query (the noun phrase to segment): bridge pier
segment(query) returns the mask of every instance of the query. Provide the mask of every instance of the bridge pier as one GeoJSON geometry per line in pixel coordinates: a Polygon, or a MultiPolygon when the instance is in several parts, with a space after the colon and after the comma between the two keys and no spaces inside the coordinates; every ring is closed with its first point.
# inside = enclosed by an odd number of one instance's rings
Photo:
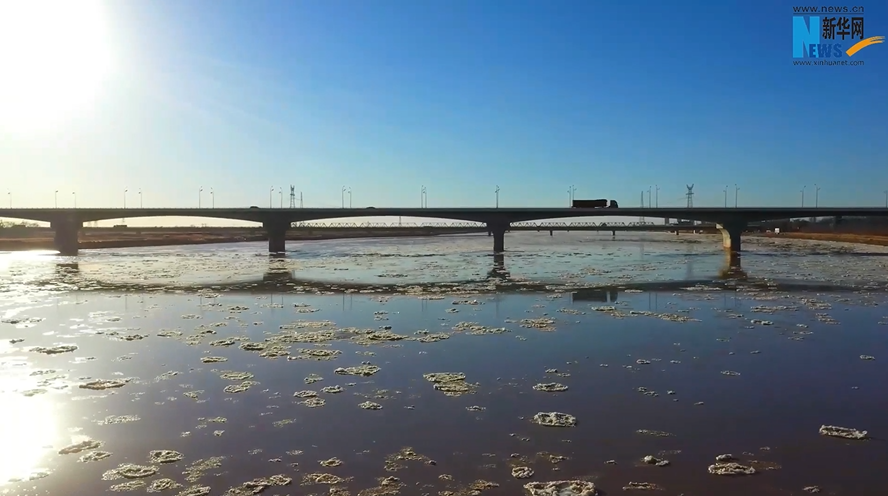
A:
{"type": "Polygon", "coordinates": [[[838,229],[838,226],[842,224],[842,220],[843,220],[842,216],[835,216],[832,224],[832,228],[834,231],[838,229]]]}
{"type": "Polygon", "coordinates": [[[271,253],[281,253],[286,251],[286,234],[289,227],[289,222],[264,222],[263,226],[266,231],[268,239],[268,251],[271,253]]]}
{"type": "Polygon", "coordinates": [[[79,246],[79,232],[82,227],[82,222],[65,220],[51,223],[51,227],[54,231],[54,247],[62,256],[74,256],[78,254],[79,246]]]}
{"type": "Polygon", "coordinates": [[[728,222],[716,224],[716,228],[720,230],[723,235],[723,245],[726,251],[739,253],[741,250],[741,235],[748,228],[748,223],[744,221],[730,221],[728,222]]]}
{"type": "Polygon", "coordinates": [[[553,236],[553,230],[549,230],[550,236],[553,236]]]}
{"type": "Polygon", "coordinates": [[[504,246],[504,242],[505,234],[509,227],[509,223],[488,223],[487,226],[489,235],[494,237],[494,244],[493,249],[494,253],[501,253],[505,251],[504,246]]]}

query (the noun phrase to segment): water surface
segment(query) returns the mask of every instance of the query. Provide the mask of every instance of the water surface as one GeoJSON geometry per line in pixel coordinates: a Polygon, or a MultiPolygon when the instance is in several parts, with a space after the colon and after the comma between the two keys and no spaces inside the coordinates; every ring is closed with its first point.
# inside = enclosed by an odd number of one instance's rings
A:
{"type": "Polygon", "coordinates": [[[328,484],[307,484],[315,473],[331,474],[343,479],[332,486],[352,494],[402,493],[521,494],[526,482],[580,478],[594,481],[603,492],[616,495],[630,482],[648,482],[664,488],[658,494],[792,495],[816,485],[826,494],[884,494],[886,384],[886,259],[881,249],[822,243],[771,241],[747,242],[741,269],[725,271],[726,260],[713,236],[657,235],[610,236],[524,233],[508,236],[505,258],[490,257],[487,236],[289,243],[287,258],[270,259],[260,244],[85,251],[73,259],[44,254],[0,254],[0,392],[4,407],[0,469],[1,491],[16,494],[96,494],[127,489],[143,493],[152,482],[165,477],[182,486],[163,492],[170,495],[201,485],[220,495],[256,478],[280,474],[293,480],[288,487],[268,487],[268,494],[329,494],[328,484]],[[463,372],[471,393],[448,397],[422,376],[434,372],[463,372]],[[758,472],[748,477],[719,477],[706,472],[717,455],[728,453],[758,472]],[[122,462],[157,467],[157,473],[147,478],[102,480],[122,462]],[[853,441],[819,435],[823,423],[870,431],[869,440],[853,441]],[[535,413],[553,411],[574,415],[576,427],[545,427],[530,422],[535,413]],[[151,450],[176,450],[185,458],[168,464],[148,463],[151,450]],[[380,371],[366,377],[337,374],[336,368],[375,364],[380,371]],[[243,381],[223,378],[225,371],[252,374],[244,392],[224,392],[243,381]],[[79,387],[99,379],[124,381],[121,387],[96,391],[79,387]],[[70,455],[58,451],[87,439],[102,445],[70,455]],[[313,390],[324,405],[312,407],[293,393],[313,390]],[[546,393],[532,388],[539,383],[562,383],[567,391],[546,393]],[[534,477],[519,481],[510,473],[515,466],[531,467],[534,477]],[[203,471],[189,471],[189,466],[212,457],[222,457],[203,471]],[[642,463],[647,454],[671,462],[665,468],[642,463]],[[99,451],[111,453],[106,459],[80,462],[80,457],[99,451]],[[34,349],[76,345],[76,349],[53,354],[34,349]],[[327,350],[331,360],[312,359],[308,350],[327,350]],[[326,468],[318,462],[336,457],[342,465],[326,468]],[[377,403],[381,410],[361,409],[363,402],[377,403]],[[328,386],[341,386],[343,392],[322,392],[328,386]],[[210,356],[227,361],[203,363],[210,356]]]}

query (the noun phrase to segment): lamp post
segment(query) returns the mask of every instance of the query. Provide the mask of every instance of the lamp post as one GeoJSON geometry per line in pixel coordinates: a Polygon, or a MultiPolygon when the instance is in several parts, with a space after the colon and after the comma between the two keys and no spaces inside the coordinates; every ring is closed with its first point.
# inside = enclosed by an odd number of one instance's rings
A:
{"type": "Polygon", "coordinates": [[[210,189],[211,197],[211,208],[215,209],[214,204],[214,189],[212,188],[210,189]]]}
{"type": "Polygon", "coordinates": [[[658,194],[660,187],[659,189],[658,185],[655,185],[655,208],[658,208],[658,194]]]}
{"type": "Polygon", "coordinates": [[[201,187],[203,186],[199,187],[199,197],[198,208],[200,209],[202,205],[201,204],[202,198],[202,194],[203,188],[201,187]]]}
{"type": "MultiPolygon", "coordinates": [[[[12,202],[11,191],[8,191],[7,194],[8,198],[9,208],[12,208],[12,202]]],[[[888,191],[886,191],[886,195],[888,195],[888,191]]]]}
{"type": "MultiPolygon", "coordinates": [[[[886,190],[884,191],[886,198],[885,205],[887,209],[888,207],[888,190],[886,190]]],[[[11,206],[11,201],[10,204],[11,206]]]]}
{"type": "Polygon", "coordinates": [[[126,209],[126,200],[128,189],[124,189],[123,196],[123,208],[126,209]]]}
{"type": "Polygon", "coordinates": [[[74,209],[77,209],[77,199],[76,192],[72,192],[74,205],[74,209]]]}
{"type": "Polygon", "coordinates": [[[272,186],[269,191],[269,208],[271,208],[273,207],[272,198],[273,190],[273,186],[272,186]]]}
{"type": "Polygon", "coordinates": [[[499,196],[500,188],[497,184],[495,191],[495,195],[496,199],[495,208],[498,208],[499,204],[499,196]]]}
{"type": "Polygon", "coordinates": [[[651,195],[652,189],[649,185],[648,194],[648,206],[650,209],[651,203],[651,195]]]}
{"type": "Polygon", "coordinates": [[[280,208],[283,208],[283,198],[282,187],[279,187],[280,204],[280,208]]]}
{"type": "Polygon", "coordinates": [[[726,185],[723,191],[724,193],[724,208],[727,208],[727,203],[728,199],[727,195],[728,191],[728,186],[726,185]]]}
{"type": "Polygon", "coordinates": [[[816,183],[815,186],[815,207],[816,209],[819,205],[819,190],[821,189],[816,183]]]}
{"type": "Polygon", "coordinates": [[[345,193],[347,190],[346,186],[342,186],[341,193],[341,208],[345,209],[345,193]]]}
{"type": "Polygon", "coordinates": [[[804,201],[806,185],[803,185],[803,187],[800,191],[801,195],[801,207],[804,208],[804,201]]]}
{"type": "Polygon", "coordinates": [[[736,183],[735,184],[735,208],[739,207],[738,206],[738,194],[740,189],[736,183]]]}
{"type": "Polygon", "coordinates": [[[143,190],[139,189],[138,192],[140,209],[143,208],[142,191],[143,190]]]}
{"type": "Polygon", "coordinates": [[[352,192],[351,188],[348,189],[349,206],[350,210],[352,207],[352,192]]]}
{"type": "Polygon", "coordinates": [[[567,191],[568,192],[569,202],[568,207],[572,206],[573,198],[573,186],[570,186],[567,191]]]}
{"type": "Polygon", "coordinates": [[[55,190],[54,198],[54,202],[55,208],[58,208],[58,190],[55,190]]]}
{"type": "Polygon", "coordinates": [[[423,186],[425,185],[421,186],[421,208],[426,208],[427,206],[427,190],[425,186],[423,186]]]}

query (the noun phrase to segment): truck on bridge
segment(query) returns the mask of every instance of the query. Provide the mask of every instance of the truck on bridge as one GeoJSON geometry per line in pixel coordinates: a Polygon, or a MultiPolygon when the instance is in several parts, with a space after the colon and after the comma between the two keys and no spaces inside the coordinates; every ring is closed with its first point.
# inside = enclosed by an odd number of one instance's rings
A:
{"type": "Polygon", "coordinates": [[[599,199],[592,200],[572,200],[572,208],[618,208],[618,204],[615,200],[599,199]]]}

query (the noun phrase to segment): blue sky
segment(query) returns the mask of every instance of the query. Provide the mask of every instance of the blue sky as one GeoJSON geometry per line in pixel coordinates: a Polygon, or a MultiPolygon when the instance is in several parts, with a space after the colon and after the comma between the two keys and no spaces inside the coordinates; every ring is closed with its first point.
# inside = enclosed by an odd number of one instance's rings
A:
{"type": "MultiPolygon", "coordinates": [[[[800,67],[791,65],[792,3],[783,0],[698,2],[523,0],[161,0],[149,2],[110,1],[102,4],[112,67],[95,97],[56,125],[35,130],[0,133],[3,200],[18,206],[52,206],[58,189],[60,206],[71,206],[75,190],[79,206],[121,206],[127,188],[127,206],[138,206],[140,188],[145,206],[197,206],[201,185],[203,206],[209,206],[213,187],[216,206],[267,206],[272,185],[274,206],[279,206],[278,189],[294,184],[308,206],[339,207],[342,186],[351,187],[354,206],[419,206],[421,185],[427,186],[429,206],[493,206],[497,184],[501,206],[567,206],[569,185],[576,185],[576,198],[614,198],[625,206],[639,206],[641,191],[658,185],[660,206],[684,205],[685,184],[695,184],[695,205],[722,206],[726,184],[732,206],[736,182],[741,205],[799,206],[802,186],[807,185],[806,205],[813,205],[816,182],[821,205],[884,205],[888,175],[888,44],[869,46],[856,55],[864,67],[800,67]]],[[[867,36],[888,35],[888,3],[864,2],[867,36]]]]}

